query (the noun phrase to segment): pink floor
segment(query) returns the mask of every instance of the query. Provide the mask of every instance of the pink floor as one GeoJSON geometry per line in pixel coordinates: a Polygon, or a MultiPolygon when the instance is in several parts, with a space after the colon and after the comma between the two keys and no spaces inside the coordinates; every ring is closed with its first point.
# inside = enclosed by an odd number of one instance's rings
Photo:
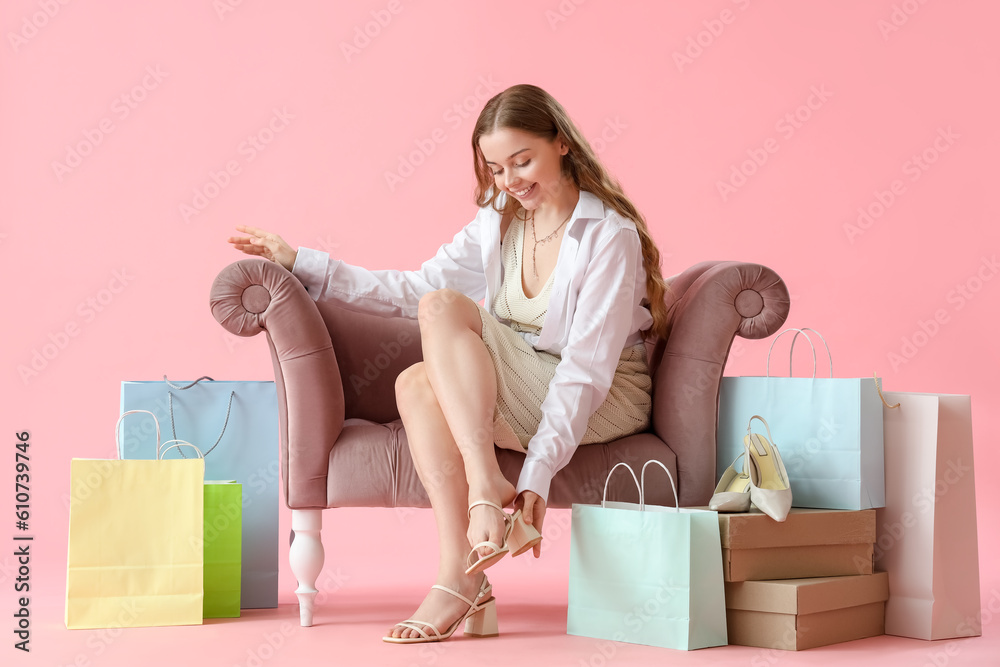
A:
{"type": "MultiPolygon", "coordinates": [[[[62,623],[63,601],[50,598],[35,601],[31,656],[14,652],[16,664],[55,666],[196,665],[259,667],[266,665],[549,665],[589,666],[674,664],[771,666],[776,665],[868,665],[916,667],[954,665],[1000,665],[1000,581],[991,562],[981,553],[983,637],[934,642],[883,636],[797,652],[730,646],[684,652],[566,635],[569,511],[550,510],[544,531],[548,544],[541,560],[526,556],[504,560],[488,571],[498,602],[500,638],[464,638],[459,631],[445,643],[419,645],[389,645],[380,640],[387,627],[409,616],[426,593],[435,569],[434,524],[429,511],[404,509],[344,509],[325,512],[323,533],[328,563],[318,583],[321,590],[314,627],[300,628],[286,555],[282,552],[280,604],[277,609],[245,611],[241,619],[209,620],[204,626],[68,631],[62,623]]],[[[980,530],[995,522],[991,513],[980,513],[980,530]]],[[[286,528],[289,512],[282,511],[282,532],[286,528]]]]}

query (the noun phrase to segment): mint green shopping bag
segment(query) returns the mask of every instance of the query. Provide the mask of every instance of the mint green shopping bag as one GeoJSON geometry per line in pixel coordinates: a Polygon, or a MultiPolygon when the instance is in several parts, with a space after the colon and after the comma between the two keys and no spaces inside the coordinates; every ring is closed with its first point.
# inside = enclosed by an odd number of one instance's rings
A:
{"type": "MultiPolygon", "coordinates": [[[[728,644],[719,522],[716,511],[644,505],[644,479],[646,466],[655,462],[669,472],[660,461],[650,460],[642,467],[641,482],[636,480],[640,503],[607,502],[607,482],[601,505],[573,504],[572,511],[567,630],[568,634],[684,650],[728,644]]],[[[612,468],[608,478],[620,465],[627,468],[635,481],[634,471],[623,461],[612,468]]],[[[676,488],[671,476],[670,482],[677,500],[676,488]]]]}
{"type": "Polygon", "coordinates": [[[236,618],[240,617],[241,587],[242,497],[242,485],[233,481],[206,481],[204,487],[204,618],[236,618]]]}

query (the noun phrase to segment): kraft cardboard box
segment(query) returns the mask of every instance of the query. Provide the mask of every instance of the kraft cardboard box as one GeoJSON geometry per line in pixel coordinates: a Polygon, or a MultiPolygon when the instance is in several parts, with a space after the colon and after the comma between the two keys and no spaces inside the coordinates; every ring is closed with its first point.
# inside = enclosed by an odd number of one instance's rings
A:
{"type": "Polygon", "coordinates": [[[753,507],[749,513],[718,513],[720,527],[725,581],[761,580],[869,574],[874,572],[873,562],[876,521],[875,510],[839,510],[792,508],[784,522],[777,522],[753,507]]]}
{"type": "Polygon", "coordinates": [[[884,609],[888,594],[888,576],[884,571],[871,574],[782,580],[730,582],[725,584],[726,596],[728,638],[729,644],[789,650],[800,650],[884,634],[884,609]]]}

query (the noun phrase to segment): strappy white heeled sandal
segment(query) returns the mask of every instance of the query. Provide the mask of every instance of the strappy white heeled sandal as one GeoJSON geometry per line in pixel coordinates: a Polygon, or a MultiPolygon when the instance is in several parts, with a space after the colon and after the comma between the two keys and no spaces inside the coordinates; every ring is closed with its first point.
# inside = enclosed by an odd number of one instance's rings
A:
{"type": "Polygon", "coordinates": [[[400,637],[384,636],[383,641],[391,643],[426,643],[446,640],[455,632],[460,624],[465,621],[464,635],[479,637],[491,637],[498,636],[498,627],[495,598],[491,595],[492,587],[485,574],[480,589],[474,600],[470,600],[456,591],[441,585],[435,584],[431,587],[443,590],[471,605],[463,617],[458,618],[443,635],[433,623],[411,619],[398,623],[393,627],[402,627],[415,630],[422,636],[404,638],[400,637]],[[428,628],[433,631],[433,635],[427,633],[428,628]]]}
{"type": "Polygon", "coordinates": [[[512,552],[512,557],[517,556],[529,550],[543,538],[535,527],[526,523],[523,518],[522,512],[519,508],[512,516],[506,512],[497,504],[487,500],[478,500],[470,504],[469,509],[470,519],[472,508],[478,505],[488,505],[500,511],[504,518],[505,528],[501,544],[486,540],[477,543],[472,549],[467,559],[468,567],[465,572],[471,574],[481,571],[491,566],[501,559],[507,552],[512,552]],[[489,547],[493,552],[475,560],[478,550],[482,547],[489,547]]]}

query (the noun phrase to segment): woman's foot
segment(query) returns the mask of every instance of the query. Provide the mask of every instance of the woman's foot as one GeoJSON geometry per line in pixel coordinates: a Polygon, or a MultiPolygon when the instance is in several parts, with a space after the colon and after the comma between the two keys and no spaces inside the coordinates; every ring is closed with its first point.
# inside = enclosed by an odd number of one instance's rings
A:
{"type": "MultiPolygon", "coordinates": [[[[432,588],[415,612],[409,618],[432,623],[442,634],[446,634],[451,626],[468,612],[470,606],[458,598],[444,591],[432,588]]],[[[438,583],[452,589],[471,600],[475,600],[487,574],[481,572],[471,575],[459,574],[460,580],[442,580],[440,576],[438,583]]],[[[421,633],[409,627],[397,625],[389,629],[385,636],[401,638],[422,638],[421,633]]],[[[421,627],[428,636],[434,637],[434,628],[414,622],[414,625],[421,627]]]]}
{"type": "MultiPolygon", "coordinates": [[[[479,504],[469,511],[469,526],[467,534],[470,547],[482,541],[489,541],[502,546],[506,526],[504,518],[493,506],[479,504]]],[[[516,487],[500,474],[498,469],[496,478],[481,484],[475,484],[470,480],[469,504],[477,500],[489,500],[504,508],[511,504],[516,496],[516,487]]],[[[477,554],[477,558],[487,556],[494,551],[490,547],[482,546],[477,554]]]]}

